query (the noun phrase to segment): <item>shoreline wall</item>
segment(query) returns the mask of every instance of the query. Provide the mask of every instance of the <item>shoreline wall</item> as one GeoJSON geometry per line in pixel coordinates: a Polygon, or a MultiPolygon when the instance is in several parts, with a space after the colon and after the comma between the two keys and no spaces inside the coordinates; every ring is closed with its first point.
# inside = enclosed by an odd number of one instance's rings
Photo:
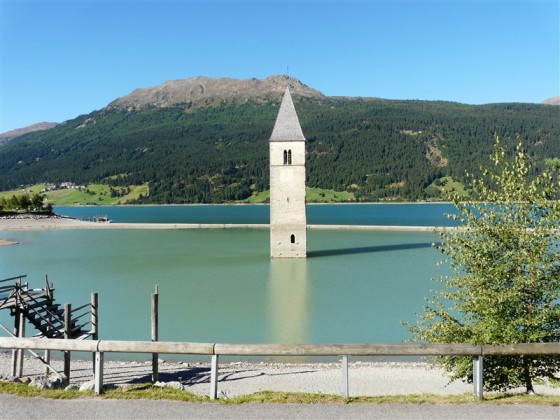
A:
{"type": "MultiPolygon", "coordinates": [[[[125,223],[89,222],[68,218],[53,218],[25,219],[2,219],[0,222],[0,232],[7,231],[41,230],[72,229],[270,229],[270,224],[215,224],[193,223],[125,223]]],[[[307,230],[359,230],[382,231],[395,231],[428,232],[458,229],[453,227],[417,226],[396,226],[374,225],[307,225],[307,230]]]]}

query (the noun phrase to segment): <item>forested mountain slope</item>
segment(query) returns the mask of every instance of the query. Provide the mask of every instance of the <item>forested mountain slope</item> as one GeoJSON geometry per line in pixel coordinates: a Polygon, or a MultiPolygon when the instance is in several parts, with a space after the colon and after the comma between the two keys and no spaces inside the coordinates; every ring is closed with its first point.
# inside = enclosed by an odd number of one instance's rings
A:
{"type": "MultiPolygon", "coordinates": [[[[112,105],[58,125],[48,130],[25,134],[0,147],[0,191],[42,182],[106,183],[123,186],[148,182],[150,194],[139,201],[149,203],[217,203],[247,198],[255,191],[268,189],[268,142],[279,106],[280,94],[258,98],[246,98],[242,101],[214,101],[206,105],[193,107],[191,102],[155,106],[148,103],[138,107],[112,105]]],[[[494,133],[510,144],[520,139],[542,168],[546,158],[560,157],[560,108],[552,105],[532,104],[497,104],[476,106],[445,102],[325,97],[321,95],[299,95],[295,93],[293,98],[307,143],[307,186],[354,192],[357,200],[370,201],[395,199],[414,200],[438,197],[440,191],[431,184],[446,175],[462,180],[466,170],[475,171],[491,152],[494,133]]]]}

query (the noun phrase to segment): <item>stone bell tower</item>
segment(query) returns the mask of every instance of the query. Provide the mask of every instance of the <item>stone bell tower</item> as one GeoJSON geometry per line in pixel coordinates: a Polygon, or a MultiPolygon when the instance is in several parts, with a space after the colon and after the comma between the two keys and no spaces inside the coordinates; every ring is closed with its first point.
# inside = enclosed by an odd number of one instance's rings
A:
{"type": "Polygon", "coordinates": [[[284,95],[270,139],[270,252],[271,258],[306,258],[306,212],[305,197],[306,193],[305,184],[306,177],[305,170],[305,139],[294,106],[289,89],[287,87],[284,95]]]}

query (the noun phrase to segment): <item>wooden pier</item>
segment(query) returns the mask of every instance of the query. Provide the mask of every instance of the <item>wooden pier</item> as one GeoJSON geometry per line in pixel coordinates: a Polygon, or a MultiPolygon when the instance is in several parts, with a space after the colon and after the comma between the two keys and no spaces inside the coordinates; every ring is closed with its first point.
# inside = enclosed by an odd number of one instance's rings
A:
{"type": "MultiPolygon", "coordinates": [[[[75,308],[70,304],[61,305],[55,302],[53,285],[46,277],[44,288],[30,288],[28,283],[23,281],[27,276],[21,275],[19,276],[0,280],[0,310],[7,309],[14,318],[13,332],[8,328],[0,323],[0,327],[12,337],[24,338],[26,334],[26,323],[32,324],[36,331],[33,337],[45,339],[66,339],[83,340],[90,337],[94,340],[98,340],[98,298],[97,293],[92,293],[91,302],[75,308]]],[[[32,354],[46,365],[46,376],[51,370],[68,382],[70,375],[70,351],[64,351],[64,374],[57,372],[50,366],[50,352],[46,349],[44,358],[34,353],[32,354]]],[[[12,376],[22,376],[23,368],[23,351],[19,349],[13,352],[12,376]]]]}

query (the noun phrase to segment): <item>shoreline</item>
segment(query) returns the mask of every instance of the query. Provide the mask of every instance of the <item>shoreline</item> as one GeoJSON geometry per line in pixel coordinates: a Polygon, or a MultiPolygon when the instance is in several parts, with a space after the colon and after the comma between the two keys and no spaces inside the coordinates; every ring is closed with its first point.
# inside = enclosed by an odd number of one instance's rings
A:
{"type": "MultiPolygon", "coordinates": [[[[100,205],[96,204],[81,204],[59,205],[53,205],[53,208],[62,207],[75,207],[79,208],[84,207],[92,208],[113,207],[152,207],[193,206],[268,206],[271,204],[267,202],[250,203],[246,202],[233,202],[231,203],[200,203],[178,204],[104,204],[100,205]]],[[[414,201],[408,202],[404,201],[400,202],[395,201],[381,202],[369,202],[341,201],[339,202],[306,202],[306,206],[309,205],[394,205],[441,204],[452,204],[452,201],[414,201]]]]}
{"type": "MultiPolygon", "coordinates": [[[[219,364],[218,385],[219,398],[224,399],[263,391],[316,393],[323,394],[340,394],[342,375],[340,362],[325,362],[285,363],[244,361],[240,362],[223,362],[219,364]]],[[[473,385],[459,380],[451,381],[443,369],[425,362],[357,362],[348,363],[349,389],[351,397],[361,396],[406,395],[428,393],[438,395],[457,395],[473,392],[473,385]]],[[[210,362],[169,361],[159,360],[159,378],[160,386],[168,386],[205,396],[209,395],[210,379],[210,362]]],[[[151,360],[141,361],[126,361],[104,360],[104,386],[115,387],[151,382],[152,367],[151,360]]],[[[93,381],[92,361],[73,359],[71,363],[70,385],[76,387],[93,381]]],[[[38,360],[26,355],[23,372],[25,377],[33,378],[44,374],[45,368],[38,360]]],[[[0,378],[11,380],[11,354],[7,351],[0,351],[0,378]]],[[[536,393],[546,395],[558,395],[559,389],[544,385],[536,385],[536,393]]],[[[55,357],[50,363],[59,371],[63,371],[63,360],[55,357]]],[[[520,388],[512,391],[522,393],[524,389],[520,388]]]]}
{"type": "MultiPolygon", "coordinates": [[[[121,223],[91,222],[65,217],[42,217],[28,218],[22,217],[20,218],[6,218],[0,219],[0,232],[29,231],[43,230],[82,229],[155,229],[163,230],[181,229],[269,229],[269,224],[215,224],[193,223],[121,223]]],[[[455,229],[451,227],[417,226],[395,226],[373,225],[308,225],[307,230],[360,230],[383,231],[405,231],[428,232],[455,229]]],[[[0,246],[16,244],[16,242],[0,238],[0,246]]]]}

